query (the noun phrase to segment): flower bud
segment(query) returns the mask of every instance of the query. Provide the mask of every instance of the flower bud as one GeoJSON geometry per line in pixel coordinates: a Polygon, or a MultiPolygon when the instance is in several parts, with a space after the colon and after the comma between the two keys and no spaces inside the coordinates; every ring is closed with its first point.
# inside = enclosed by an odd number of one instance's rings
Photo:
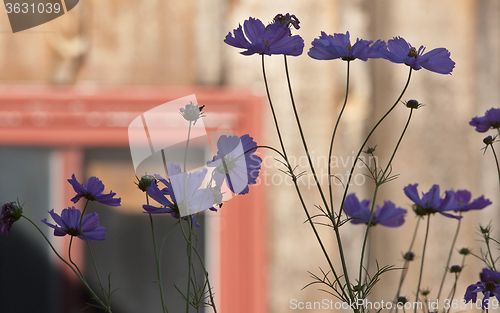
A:
{"type": "Polygon", "coordinates": [[[5,235],[10,235],[10,229],[13,223],[21,218],[23,213],[23,209],[21,205],[17,202],[10,202],[3,205],[1,212],[2,216],[0,220],[0,234],[5,235]]]}

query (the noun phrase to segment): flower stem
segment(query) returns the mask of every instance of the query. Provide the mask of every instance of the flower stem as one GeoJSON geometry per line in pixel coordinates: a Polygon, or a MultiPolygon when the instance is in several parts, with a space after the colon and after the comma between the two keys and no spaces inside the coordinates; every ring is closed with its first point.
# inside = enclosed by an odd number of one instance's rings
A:
{"type": "Polygon", "coordinates": [[[385,176],[391,165],[392,160],[393,160],[395,155],[402,140],[410,122],[412,115],[413,109],[411,109],[409,116],[402,133],[393,152],[389,161],[383,173],[380,178],[376,183],[371,208],[370,216],[367,225],[364,239],[361,254],[359,273],[359,280],[358,282],[361,288],[362,282],[362,275],[363,271],[364,255],[368,238],[370,228],[372,227],[371,222],[373,218],[374,214],[375,205],[377,194],[378,189],[383,183],[387,181],[388,177],[386,178],[385,176]]]}
{"type": "Polygon", "coordinates": [[[337,220],[337,223],[339,223],[343,209],[343,207],[350,183],[357,161],[364,147],[376,129],[388,115],[389,115],[399,102],[406,91],[410,81],[412,72],[412,68],[410,67],[408,78],[404,87],[401,93],[393,105],[375,125],[369,133],[365,140],[361,146],[354,160],[347,182],[342,200],[337,220]]]}
{"type": "Polygon", "coordinates": [[[499,184],[500,182],[500,167],[498,159],[494,148],[492,144],[491,147],[491,148],[493,152],[496,163],[498,176],[499,178],[499,184]]]}
{"type": "Polygon", "coordinates": [[[43,237],[57,257],[69,267],[86,287],[92,295],[94,299],[95,300],[100,304],[102,308],[106,310],[107,312],[111,313],[111,309],[110,309],[109,305],[104,304],[97,295],[92,289],[82,275],[80,275],[79,271],[75,270],[75,268],[63,258],[61,256],[54,247],[43,232],[40,229],[36,224],[27,217],[23,215],[21,216],[24,218],[32,224],[39,232],[43,237]]]}
{"type": "MultiPolygon", "coordinates": [[[[397,303],[397,301],[399,298],[401,289],[408,270],[409,264],[409,260],[405,259],[405,260],[401,274],[400,280],[395,298],[395,302],[397,303]]],[[[415,241],[419,225],[421,218],[418,218],[417,221],[412,239],[410,245],[410,246],[407,252],[411,252],[415,241]]],[[[398,312],[398,308],[396,304],[396,307],[396,313],[398,312]]],[[[392,311],[392,307],[390,311],[391,313],[392,311]]]]}
{"type": "MultiPolygon", "coordinates": [[[[418,303],[418,300],[420,291],[420,287],[422,278],[424,262],[425,258],[426,247],[429,231],[430,219],[430,215],[428,215],[427,218],[427,224],[424,242],[422,257],[420,270],[418,283],[416,293],[416,301],[414,302],[418,303]]],[[[415,305],[414,313],[415,312],[416,313],[418,305],[415,305]]]]}
{"type": "MultiPolygon", "coordinates": [[[[149,216],[151,228],[152,238],[155,257],[156,268],[157,272],[158,283],[161,300],[162,306],[162,312],[166,313],[166,306],[164,298],[161,273],[160,259],[157,252],[156,242],[155,237],[153,219],[151,214],[148,214],[149,216]]],[[[146,190],[146,195],[147,205],[149,205],[149,197],[146,190]]]]}
{"type": "MultiPolygon", "coordinates": [[[[444,273],[440,286],[437,296],[437,299],[439,299],[441,293],[443,288],[447,272],[448,272],[450,262],[452,254],[460,228],[461,224],[461,218],[458,222],[457,228],[454,236],[450,250],[447,261],[445,267],[444,273]]],[[[460,214],[461,216],[461,211],[460,214]]]]}
{"type": "MultiPolygon", "coordinates": [[[[346,87],[345,96],[344,102],[336,122],[332,136],[328,156],[328,178],[330,201],[330,205],[333,217],[333,193],[331,179],[332,156],[334,141],[338,126],[341,118],[345,109],[347,103],[349,91],[350,77],[350,61],[347,61],[346,87]]],[[[334,217],[332,219],[335,224],[334,217]]]]}
{"type": "MultiPolygon", "coordinates": [[[[329,256],[325,248],[308,211],[305,203],[303,199],[294,174],[285,152],[283,142],[282,142],[277,121],[272,104],[266,77],[264,63],[264,55],[262,61],[262,65],[264,80],[269,101],[275,122],[276,127],[285,158],[286,161],[291,173],[294,184],[303,208],[319,244],[337,282],[339,282],[340,278],[336,272],[329,256]]],[[[304,145],[305,152],[319,191],[327,211],[328,211],[328,204],[322,190],[313,165],[302,129],[298,113],[296,107],[290,80],[286,55],[284,58],[285,70],[293,109],[303,145],[304,145]]],[[[336,234],[342,265],[349,294],[351,300],[355,301],[351,285],[349,281],[345,259],[339,233],[338,228],[333,220],[334,228],[336,234]]],[[[347,294],[345,292],[344,287],[341,287],[343,295],[347,298],[347,294]]]]}

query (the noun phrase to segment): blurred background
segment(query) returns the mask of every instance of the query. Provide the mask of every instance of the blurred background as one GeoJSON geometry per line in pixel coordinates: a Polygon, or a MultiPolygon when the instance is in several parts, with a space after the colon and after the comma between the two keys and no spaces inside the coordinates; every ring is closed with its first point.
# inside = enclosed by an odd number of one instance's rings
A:
{"type": "MultiPolygon", "coordinates": [[[[456,64],[451,77],[422,70],[414,72],[403,100],[416,99],[426,105],[416,110],[391,168],[398,178],[380,188],[377,205],[388,199],[409,211],[404,226],[392,230],[377,225],[370,234],[369,269],[372,273],[377,264],[403,266],[402,255],[408,250],[417,220],[403,191],[405,185],[419,183],[419,191],[426,192],[436,183],[444,190],[470,189],[474,198],[483,195],[494,203],[483,211],[465,213],[456,247],[467,247],[480,254],[478,226],[492,223],[495,237],[500,238],[498,229],[500,192],[492,152],[482,153],[484,134],[477,133],[467,122],[500,103],[500,2],[493,0],[379,0],[314,0],[302,1],[198,0],[176,1],[81,0],[71,11],[48,23],[13,34],[6,13],[0,12],[0,169],[2,177],[0,199],[4,203],[18,199],[26,204],[26,215],[38,222],[53,208],[58,212],[68,205],[73,192],[65,181],[75,172],[80,182],[95,175],[122,198],[123,208],[115,209],[94,207],[108,231],[108,240],[91,245],[103,264],[102,275],[112,272],[111,280],[120,288],[113,299],[117,312],[160,312],[148,218],[141,213],[144,195],[132,185],[135,178],[127,141],[127,124],[143,112],[169,101],[195,93],[200,104],[206,104],[206,125],[209,132],[232,131],[239,135],[250,133],[261,144],[279,147],[266,97],[259,56],[241,56],[238,50],[223,43],[224,37],[251,15],[268,24],[277,13],[297,15],[301,28],[292,32],[305,38],[304,55],[288,58],[294,96],[319,177],[327,177],[326,156],[333,127],[344,99],[346,84],[346,62],[313,60],[306,55],[312,41],[324,30],[327,34],[350,32],[351,42],[358,38],[376,41],[401,36],[416,47],[447,48],[456,64]]],[[[212,273],[220,312],[292,312],[291,301],[306,302],[337,300],[314,285],[302,289],[312,281],[309,272],[319,275],[327,265],[292,186],[270,152],[259,153],[265,161],[258,186],[215,213],[205,214],[199,234],[199,248],[212,273]]],[[[61,265],[26,221],[14,223],[12,236],[0,238],[0,312],[78,312],[89,298],[79,283],[61,265]]],[[[344,178],[367,133],[398,97],[406,81],[409,67],[382,60],[352,61],[349,99],[335,142],[334,155],[339,159],[332,173],[344,178]]],[[[299,181],[311,212],[322,202],[307,165],[290,104],[282,56],[266,57],[266,71],[287,150],[298,170],[307,172],[299,181]]],[[[435,299],[457,223],[454,219],[432,215],[422,286],[431,290],[430,298],[435,299]]],[[[408,109],[399,104],[369,142],[381,164],[386,164],[406,122],[408,109]]],[[[182,241],[176,238],[164,253],[164,285],[182,282],[185,262],[182,241]]],[[[351,276],[357,276],[364,226],[346,225],[341,231],[351,276]]],[[[415,297],[425,229],[421,222],[413,250],[415,256],[401,293],[413,301],[415,297]]],[[[371,295],[370,301],[393,301],[400,270],[385,274],[371,295]]],[[[483,265],[472,257],[467,258],[454,298],[462,299],[466,286],[476,282],[483,265]]],[[[371,198],[374,187],[361,168],[351,189],[360,198],[371,198]]],[[[336,242],[332,230],[324,227],[320,232],[332,257],[339,267],[336,242]]],[[[93,273],[83,246],[77,257],[93,281],[93,273]]],[[[174,288],[166,290],[174,311],[182,300],[174,288]]],[[[159,233],[172,223],[170,217],[158,217],[159,233]]],[[[67,249],[62,238],[51,238],[60,250],[67,249]]],[[[338,206],[342,188],[336,185],[334,203],[338,206]]],[[[461,258],[455,250],[450,264],[461,264],[461,258]]],[[[443,294],[447,297],[453,281],[449,276],[443,294]]],[[[200,153],[211,154],[202,147],[200,153]]]]}

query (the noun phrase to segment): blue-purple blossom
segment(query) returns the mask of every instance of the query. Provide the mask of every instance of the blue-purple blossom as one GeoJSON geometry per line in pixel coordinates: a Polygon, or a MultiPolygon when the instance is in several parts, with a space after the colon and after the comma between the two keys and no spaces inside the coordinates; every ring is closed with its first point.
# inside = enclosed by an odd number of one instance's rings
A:
{"type": "Polygon", "coordinates": [[[0,234],[5,235],[10,235],[10,230],[14,222],[20,219],[23,213],[23,209],[21,205],[17,202],[10,202],[6,203],[2,206],[0,222],[0,234]]]}
{"type": "MultiPolygon", "coordinates": [[[[380,224],[389,227],[399,227],[405,222],[404,217],[407,211],[401,208],[397,208],[391,201],[385,201],[384,206],[380,207],[378,205],[372,216],[371,225],[380,224]]],[[[371,215],[370,200],[364,200],[360,202],[359,201],[355,194],[350,194],[345,199],[343,208],[347,215],[352,218],[350,223],[357,224],[368,224],[371,215]]]]}
{"type": "Polygon", "coordinates": [[[101,241],[105,239],[106,231],[104,227],[99,225],[99,221],[98,214],[94,212],[86,215],[81,218],[81,211],[73,207],[68,207],[67,209],[63,209],[60,216],[52,210],[48,212],[57,225],[48,223],[46,219],[40,220],[45,224],[54,229],[54,235],[57,236],[66,236],[64,235],[76,236],[81,239],[90,241],[97,240],[101,241]]]}
{"type": "Polygon", "coordinates": [[[489,298],[495,296],[500,301],[500,273],[492,271],[486,268],[484,268],[480,275],[480,280],[476,284],[472,284],[467,287],[466,292],[463,299],[467,302],[471,301],[475,303],[477,300],[477,293],[481,291],[484,295],[482,302],[482,310],[488,305],[489,298]]]}
{"type": "Polygon", "coordinates": [[[476,127],[475,131],[481,132],[485,132],[489,130],[491,128],[496,129],[494,128],[500,129],[500,108],[492,108],[488,110],[487,110],[484,116],[479,117],[475,117],[468,123],[472,126],[476,127]]]}
{"type": "Polygon", "coordinates": [[[68,182],[72,185],[75,192],[78,194],[70,200],[74,203],[77,203],[82,197],[88,200],[93,201],[97,201],[103,204],[111,206],[120,206],[121,198],[114,198],[115,194],[111,190],[109,194],[103,194],[104,189],[104,185],[101,180],[96,177],[90,177],[84,186],[77,181],[75,175],[73,174],[71,179],[68,179],[68,182]]]}
{"type": "Polygon", "coordinates": [[[465,212],[471,210],[480,210],[493,203],[489,199],[485,199],[484,196],[478,197],[480,198],[474,199],[471,203],[471,193],[466,190],[459,190],[455,192],[455,199],[457,202],[453,211],[458,212],[465,212]]]}
{"type": "Polygon", "coordinates": [[[442,74],[450,74],[455,66],[455,62],[451,60],[450,53],[446,48],[440,48],[434,49],[424,54],[425,47],[421,45],[418,50],[404,39],[400,37],[394,37],[393,39],[388,41],[387,46],[382,49],[378,49],[377,51],[381,57],[395,63],[403,63],[411,67],[412,69],[417,70],[424,68],[430,71],[442,74]]]}
{"type": "Polygon", "coordinates": [[[213,173],[213,179],[217,186],[221,186],[224,180],[226,181],[228,186],[233,193],[238,194],[248,194],[250,185],[256,184],[256,180],[259,176],[262,160],[259,156],[255,155],[257,145],[253,138],[247,134],[240,137],[236,136],[228,136],[224,135],[219,138],[217,144],[218,150],[212,161],[207,162],[207,166],[216,168],[213,173]]]}
{"type": "Polygon", "coordinates": [[[158,186],[154,183],[147,187],[148,196],[158,202],[161,206],[143,205],[143,209],[149,214],[168,213],[177,219],[181,216],[185,216],[208,209],[213,209],[214,203],[213,191],[208,188],[200,188],[201,185],[207,173],[207,169],[191,173],[182,172],[180,166],[171,163],[167,163],[167,168],[168,180],[163,178],[159,175],[156,175],[156,179],[164,184],[165,188],[160,190],[158,186]]]}
{"type": "Polygon", "coordinates": [[[457,202],[453,191],[445,191],[445,197],[441,199],[440,193],[440,189],[438,185],[433,185],[431,189],[426,194],[422,193],[422,197],[420,198],[417,188],[418,184],[410,184],[404,188],[405,195],[416,204],[415,212],[419,215],[427,215],[435,213],[439,213],[447,217],[458,219],[463,218],[460,216],[456,216],[445,212],[454,210],[457,206],[457,202]]]}
{"type": "Polygon", "coordinates": [[[313,40],[312,45],[308,53],[311,58],[321,60],[328,60],[341,58],[342,60],[349,61],[359,59],[365,61],[369,58],[380,58],[380,55],[376,52],[380,49],[385,48],[385,42],[379,40],[372,45],[373,41],[363,40],[358,38],[355,43],[351,46],[349,31],[344,34],[340,33],[336,33],[333,35],[328,35],[324,32],[321,32],[321,36],[313,40]]]}
{"type": "Polygon", "coordinates": [[[240,53],[244,55],[261,54],[269,55],[278,54],[297,56],[302,54],[304,46],[304,41],[299,35],[290,36],[290,29],[285,25],[278,21],[267,26],[267,27],[259,20],[251,17],[244,22],[244,33],[241,24],[233,32],[235,37],[229,32],[224,41],[228,45],[238,48],[247,49],[240,53]]]}

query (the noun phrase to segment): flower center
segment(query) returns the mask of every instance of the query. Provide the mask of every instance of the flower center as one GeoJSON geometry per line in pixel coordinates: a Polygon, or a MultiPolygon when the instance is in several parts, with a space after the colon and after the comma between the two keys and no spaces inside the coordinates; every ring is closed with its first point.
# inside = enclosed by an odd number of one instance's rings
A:
{"type": "Polygon", "coordinates": [[[418,54],[417,50],[415,48],[411,48],[408,54],[408,57],[412,57],[417,58],[418,54]]]}
{"type": "Polygon", "coordinates": [[[231,158],[233,157],[228,155],[222,158],[222,164],[220,164],[217,168],[218,171],[222,174],[228,174],[234,169],[236,161],[236,158],[231,158]]]}
{"type": "Polygon", "coordinates": [[[346,48],[350,51],[352,47],[349,43],[347,46],[346,44],[346,48]]]}
{"type": "Polygon", "coordinates": [[[80,231],[78,229],[70,228],[70,230],[69,228],[67,232],[68,234],[68,235],[72,236],[76,236],[80,235],[80,231]]]}
{"type": "Polygon", "coordinates": [[[493,292],[495,292],[496,288],[496,287],[495,283],[491,281],[487,281],[485,284],[485,290],[483,291],[490,291],[490,296],[493,296],[493,292]]]}

